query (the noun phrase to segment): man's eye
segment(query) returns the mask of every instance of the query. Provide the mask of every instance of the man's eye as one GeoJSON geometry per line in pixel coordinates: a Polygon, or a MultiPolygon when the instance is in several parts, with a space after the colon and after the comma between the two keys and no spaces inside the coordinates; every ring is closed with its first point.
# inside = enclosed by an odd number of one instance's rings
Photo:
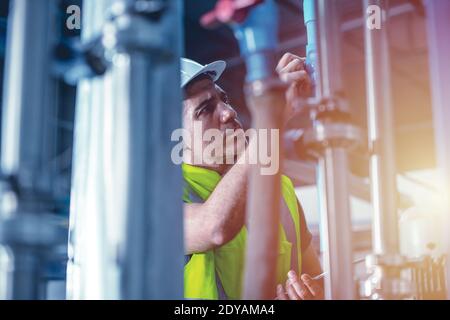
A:
{"type": "Polygon", "coordinates": [[[222,94],[221,96],[221,100],[226,104],[229,104],[229,100],[227,95],[226,94],[222,94]]]}
{"type": "Polygon", "coordinates": [[[211,105],[207,105],[201,108],[201,109],[197,111],[196,116],[197,114],[197,117],[201,115],[207,114],[211,112],[212,112],[213,108],[213,106],[211,105]]]}

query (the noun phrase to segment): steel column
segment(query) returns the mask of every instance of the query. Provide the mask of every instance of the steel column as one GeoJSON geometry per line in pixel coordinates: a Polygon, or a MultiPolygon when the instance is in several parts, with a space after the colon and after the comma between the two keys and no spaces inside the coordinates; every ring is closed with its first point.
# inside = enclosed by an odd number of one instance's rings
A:
{"type": "MultiPolygon", "coordinates": [[[[448,121],[450,118],[450,91],[448,86],[450,82],[450,41],[448,32],[450,29],[450,1],[444,0],[426,0],[426,6],[428,35],[431,84],[434,126],[435,128],[435,142],[436,142],[438,167],[440,174],[440,188],[447,221],[447,228],[449,228],[450,222],[450,129],[448,121]]],[[[447,296],[450,297],[450,264],[447,260],[447,296]]],[[[447,244],[448,252],[447,257],[450,257],[450,232],[447,232],[447,244]]]]}

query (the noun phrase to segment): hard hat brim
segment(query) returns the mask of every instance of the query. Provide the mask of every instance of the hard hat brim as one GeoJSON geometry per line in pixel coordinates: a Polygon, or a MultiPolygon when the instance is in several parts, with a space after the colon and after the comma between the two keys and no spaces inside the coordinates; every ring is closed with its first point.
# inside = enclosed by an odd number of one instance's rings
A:
{"type": "Polygon", "coordinates": [[[192,75],[187,79],[181,83],[181,88],[183,88],[193,80],[197,77],[202,74],[208,74],[213,78],[211,79],[215,82],[219,79],[226,67],[226,62],[221,60],[210,63],[204,66],[195,73],[192,75]]]}

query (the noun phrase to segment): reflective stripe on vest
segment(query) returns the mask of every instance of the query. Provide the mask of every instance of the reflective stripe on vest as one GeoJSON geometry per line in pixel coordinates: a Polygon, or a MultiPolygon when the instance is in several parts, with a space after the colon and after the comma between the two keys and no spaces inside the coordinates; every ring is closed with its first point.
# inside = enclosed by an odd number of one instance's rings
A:
{"type": "MultiPolygon", "coordinates": [[[[184,275],[184,288],[185,298],[192,299],[218,299],[218,292],[216,280],[220,280],[228,299],[241,299],[247,230],[244,226],[234,239],[223,246],[207,252],[193,254],[185,266],[184,275]],[[221,278],[216,279],[216,274],[221,278]]],[[[182,166],[184,179],[187,185],[183,194],[183,202],[192,203],[191,196],[193,192],[205,202],[222,178],[217,172],[199,167],[183,164],[182,166]]],[[[300,227],[299,214],[297,200],[292,182],[288,177],[282,175],[282,194],[291,216],[295,227],[296,239],[296,246],[298,250],[298,269],[301,274],[301,258],[300,227]]],[[[287,239],[283,226],[280,223],[280,239],[279,254],[277,262],[277,283],[284,283],[291,266],[291,249],[292,245],[287,239]]]]}

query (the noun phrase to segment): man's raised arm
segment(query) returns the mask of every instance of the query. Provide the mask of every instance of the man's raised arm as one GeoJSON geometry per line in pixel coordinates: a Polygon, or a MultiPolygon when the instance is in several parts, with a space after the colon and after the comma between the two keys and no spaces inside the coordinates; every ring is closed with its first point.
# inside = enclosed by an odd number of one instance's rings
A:
{"type": "Polygon", "coordinates": [[[248,164],[237,164],[233,166],[223,177],[206,202],[202,203],[188,204],[184,204],[184,226],[185,248],[186,254],[190,254],[198,252],[204,252],[223,245],[233,239],[241,229],[245,222],[245,212],[248,164]]]}

